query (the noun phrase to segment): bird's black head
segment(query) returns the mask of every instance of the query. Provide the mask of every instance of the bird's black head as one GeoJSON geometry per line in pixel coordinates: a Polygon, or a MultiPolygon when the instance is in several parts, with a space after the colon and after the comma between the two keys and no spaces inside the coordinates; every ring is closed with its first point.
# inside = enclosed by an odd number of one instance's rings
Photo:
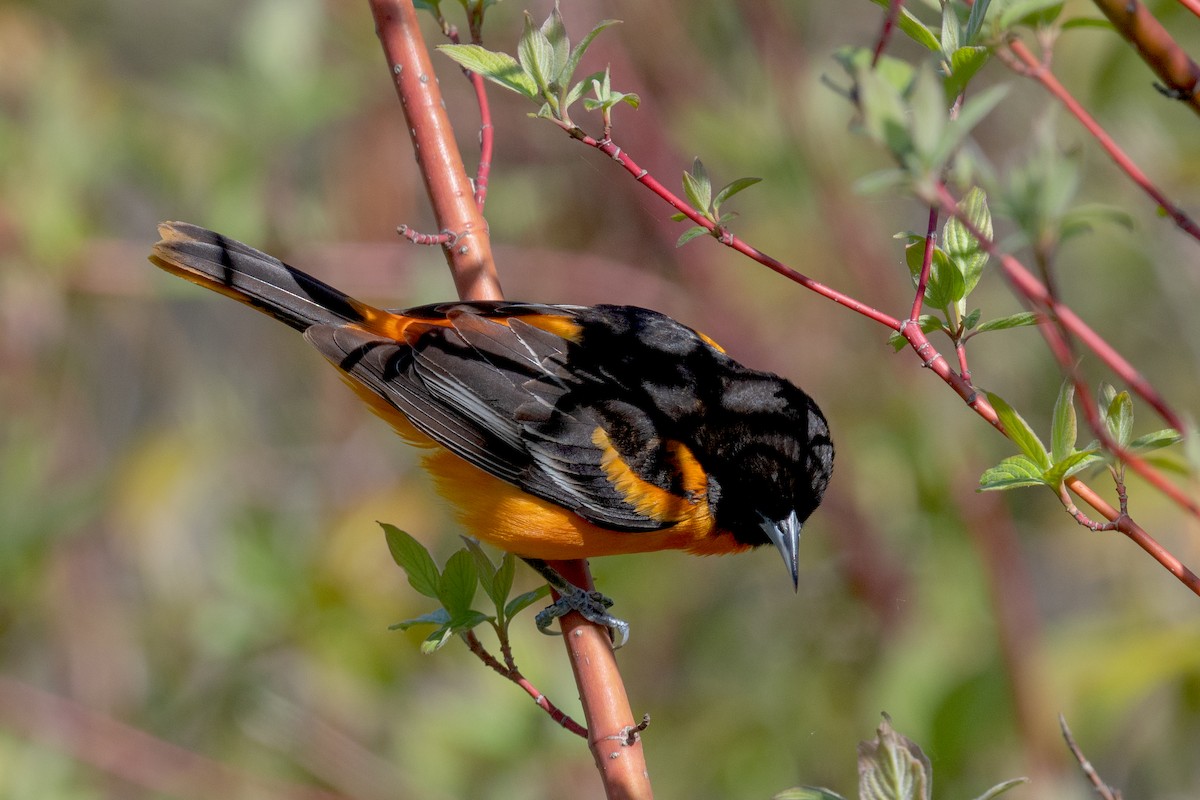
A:
{"type": "Polygon", "coordinates": [[[715,493],[714,512],[717,526],[743,544],[757,546],[772,543],[779,549],[795,583],[798,579],[797,546],[801,526],[819,504],[832,474],[833,452],[827,421],[813,400],[791,383],[772,374],[748,371],[729,379],[720,402],[720,410],[706,428],[711,440],[705,450],[714,461],[709,468],[711,494],[715,493]]]}

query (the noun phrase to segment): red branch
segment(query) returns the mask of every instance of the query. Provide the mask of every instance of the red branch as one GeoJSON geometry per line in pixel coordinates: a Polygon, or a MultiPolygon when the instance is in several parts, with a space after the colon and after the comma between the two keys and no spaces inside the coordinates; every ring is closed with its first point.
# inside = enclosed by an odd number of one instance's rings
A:
{"type": "MultiPolygon", "coordinates": [[[[916,324],[896,319],[786,266],[722,229],[665,187],[608,138],[597,140],[573,124],[557,121],[558,125],[572,137],[606,154],[637,180],[690,220],[712,232],[720,242],[795,282],[902,334],[926,366],[958,393],[969,407],[1003,434],[1007,434],[995,411],[965,375],[955,371],[916,324]]],[[[943,184],[938,184],[938,196],[930,199],[945,213],[957,217],[988,253],[999,260],[1008,279],[1017,291],[1049,314],[1096,353],[1104,363],[1175,428],[1182,429],[1179,418],[1137,370],[1069,308],[1054,301],[1048,289],[1012,256],[1004,253],[967,218],[943,184]]],[[[1116,528],[1133,540],[1194,593],[1200,596],[1200,578],[1163,547],[1128,516],[1115,509],[1077,477],[1065,481],[1070,489],[1116,524],[1116,528]]],[[[1161,488],[1177,501],[1184,500],[1177,488],[1163,480],[1161,488]]],[[[1136,456],[1118,450],[1116,454],[1134,464],[1136,456]]],[[[1188,498],[1184,507],[1195,506],[1188,498]]]]}
{"type": "Polygon", "coordinates": [[[1117,31],[1136,48],[1140,56],[1165,84],[1164,94],[1183,102],[1200,115],[1200,95],[1196,92],[1200,81],[1200,65],[1191,59],[1143,4],[1137,0],[1092,0],[1113,24],[1117,31]]]}
{"type": "Polygon", "coordinates": [[[468,631],[463,637],[471,651],[486,665],[508,680],[518,685],[556,722],[570,732],[586,739],[588,735],[587,729],[580,725],[553,703],[525,677],[515,665],[502,663],[486,650],[474,631],[468,631]]]}
{"type": "Polygon", "coordinates": [[[885,18],[872,56],[872,69],[877,65],[887,45],[903,4],[903,0],[890,0],[885,18]]]}
{"type": "Polygon", "coordinates": [[[833,301],[894,330],[901,330],[901,321],[805,275],[746,243],[726,230],[718,230],[716,225],[685,201],[673,193],[641,167],[627,154],[610,139],[598,140],[574,125],[553,120],[564,130],[575,139],[598,150],[611,158],[642,184],[696,224],[719,234],[719,241],[789,279],[833,301]]]}
{"type": "Polygon", "coordinates": [[[474,201],[474,188],[470,185],[411,0],[369,0],[378,33],[405,117],[416,157],[437,222],[438,230],[447,232],[455,238],[453,246],[444,249],[460,297],[466,299],[503,299],[492,256],[486,223],[474,201]]]}
{"type": "Polygon", "coordinates": [[[933,254],[936,246],[938,215],[937,205],[930,206],[921,271],[919,276],[914,299],[908,322],[916,324],[920,316],[932,266],[933,254]]]}
{"type": "MultiPolygon", "coordinates": [[[[413,139],[413,144],[440,229],[454,233],[454,245],[445,249],[460,298],[474,300],[503,299],[492,256],[487,229],[466,176],[418,22],[412,0],[369,0],[377,29],[413,139]]],[[[606,629],[572,612],[559,621],[588,725],[589,744],[609,800],[648,800],[653,797],[641,742],[629,742],[628,731],[636,727],[606,629]],[[615,751],[608,745],[613,738],[627,743],[615,751]]],[[[593,585],[586,561],[555,562],[554,567],[571,583],[592,591],[593,585]]],[[[473,39],[478,39],[481,18],[473,16],[470,22],[473,39]]],[[[483,4],[477,4],[476,11],[482,14],[483,4]]]]}
{"type": "MultiPolygon", "coordinates": [[[[494,149],[494,130],[486,88],[486,81],[483,76],[464,68],[462,72],[472,84],[480,114],[480,157],[474,182],[475,191],[474,196],[477,207],[481,213],[485,206],[494,149]]],[[[460,40],[457,31],[452,27],[446,27],[446,33],[451,42],[458,44],[460,40]]],[[[477,22],[473,20],[472,26],[474,43],[479,45],[477,22]]]]}

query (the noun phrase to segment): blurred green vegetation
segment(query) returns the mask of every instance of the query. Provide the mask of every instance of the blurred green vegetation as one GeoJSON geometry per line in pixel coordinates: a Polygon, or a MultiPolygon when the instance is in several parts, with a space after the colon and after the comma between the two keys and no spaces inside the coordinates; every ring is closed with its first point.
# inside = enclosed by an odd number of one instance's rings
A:
{"type": "MultiPolygon", "coordinates": [[[[355,294],[401,306],[447,298],[453,290],[438,252],[400,243],[394,226],[433,227],[365,3],[307,0],[64,0],[0,5],[0,794],[7,798],[303,797],[305,785],[356,798],[598,798],[590,753],[459,646],[422,658],[422,631],[388,632],[387,625],[427,610],[390,559],[376,519],[403,526],[444,559],[459,535],[407,448],[357,402],[297,336],[219,298],[159,274],[145,261],[158,219],[187,219],[265,248],[355,294]],[[163,753],[113,734],[102,741],[67,723],[84,711],[138,729],[208,760],[211,768],[180,777],[163,753]],[[14,686],[38,687],[75,705],[31,717],[15,706],[14,686]],[[145,774],[165,775],[166,792],[138,785],[145,774]],[[218,784],[216,762],[240,777],[218,784]]],[[[1034,776],[1013,798],[1083,798],[1089,795],[1056,732],[1061,711],[1099,772],[1129,797],[1186,798],[1200,793],[1200,602],[1122,536],[1078,528],[1047,492],[977,495],[978,474],[1012,450],[907,353],[893,354],[882,329],[702,240],[676,250],[680,225],[633,181],[547,124],[528,119],[521,99],[492,91],[498,145],[487,212],[508,296],[544,302],[637,302],[703,328],[744,361],[791,376],[822,403],[838,444],[838,469],[828,502],[806,528],[799,595],[793,597],[775,553],[712,560],[665,554],[597,560],[592,570],[634,632],[620,656],[635,712],[652,714],[645,748],[661,797],[760,798],[799,783],[854,787],[856,741],[871,737],[882,709],[931,756],[938,797],[972,797],[1008,776],[1034,776]]],[[[616,109],[617,141],[671,187],[699,154],[719,184],[745,174],[766,179],[737,198],[735,230],[767,252],[896,316],[907,312],[912,292],[897,231],[922,229],[927,211],[893,195],[855,196],[853,182],[887,162],[865,139],[847,134],[852,109],[823,84],[839,44],[873,44],[882,14],[872,3],[611,2],[565,5],[573,33],[606,16],[626,20],[596,40],[589,62],[611,65],[615,87],[641,94],[640,110],[616,109]]],[[[991,62],[982,80],[1014,87],[976,136],[1000,172],[1022,162],[1044,124],[1085,163],[1081,197],[1117,204],[1135,217],[1135,230],[1104,226],[1064,247],[1057,266],[1061,294],[1185,412],[1196,414],[1200,286],[1195,245],[1173,229],[1038,88],[991,62]]],[[[1057,44],[1054,70],[1180,205],[1200,210],[1195,116],[1152,91],[1150,71],[1109,32],[1072,31],[1057,44]]],[[[1061,377],[1033,329],[984,336],[970,343],[973,376],[1045,431],[1061,377]]],[[[536,635],[530,622],[513,626],[523,672],[567,711],[578,711],[561,643],[536,635]]],[[[1131,511],[1193,568],[1200,564],[1200,527],[1131,479],[1131,511]]],[[[468,86],[441,56],[439,75],[468,161],[473,163],[478,124],[468,86]]],[[[486,31],[497,49],[516,41],[524,5],[494,7],[486,31]]],[[[1200,29],[1176,3],[1150,4],[1192,53],[1200,52],[1200,29]]],[[[990,317],[1020,310],[995,273],[973,295],[990,317]]]]}

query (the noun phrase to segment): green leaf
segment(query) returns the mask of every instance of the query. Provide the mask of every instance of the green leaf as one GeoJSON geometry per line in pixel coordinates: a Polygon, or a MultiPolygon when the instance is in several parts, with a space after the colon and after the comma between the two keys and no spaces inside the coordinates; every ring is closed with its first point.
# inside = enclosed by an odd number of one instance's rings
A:
{"type": "Polygon", "coordinates": [[[619,24],[619,20],[607,19],[601,21],[587,33],[571,53],[563,70],[564,80],[568,80],[575,72],[588,48],[599,33],[609,27],[619,24]]]}
{"type": "Polygon", "coordinates": [[[420,653],[428,655],[442,648],[451,638],[454,634],[453,629],[447,624],[430,634],[422,643],[420,647],[420,653]]]}
{"type": "MultiPolygon", "coordinates": [[[[929,157],[937,148],[946,126],[947,119],[945,93],[941,82],[930,63],[926,62],[918,68],[908,99],[912,109],[908,121],[913,149],[921,156],[924,163],[928,163],[929,157]]],[[[953,17],[952,4],[947,3],[947,13],[953,17]]]]}
{"type": "Polygon", "coordinates": [[[1054,408],[1052,418],[1051,449],[1051,460],[1056,465],[1074,452],[1077,436],[1077,417],[1073,401],[1075,389],[1074,383],[1069,379],[1062,382],[1054,408]]]}
{"type": "Polygon", "coordinates": [[[782,791],[773,796],[772,800],[846,800],[842,796],[826,788],[809,786],[799,786],[782,791]]]}
{"type": "Polygon", "coordinates": [[[702,226],[697,225],[688,229],[681,234],[677,240],[676,247],[681,247],[696,238],[710,234],[710,230],[702,226]]]}
{"type": "Polygon", "coordinates": [[[1043,482],[1047,485],[1057,489],[1063,481],[1089,467],[1104,461],[1103,457],[1091,450],[1081,450],[1073,453],[1058,461],[1048,470],[1043,475],[1043,482]]]}
{"type": "Polygon", "coordinates": [[[874,141],[886,147],[900,163],[904,164],[913,148],[908,122],[909,110],[900,90],[885,78],[885,72],[863,68],[852,72],[857,82],[858,95],[862,116],[863,131],[874,141]]]}
{"type": "Polygon", "coordinates": [[[495,582],[497,573],[497,569],[495,565],[484,551],[477,540],[471,537],[463,536],[466,548],[472,557],[475,563],[478,582],[488,596],[499,609],[505,600],[502,593],[497,600],[497,595],[495,582]]]}
{"type": "Polygon", "coordinates": [[[1103,29],[1110,32],[1115,31],[1115,27],[1109,20],[1100,18],[1091,18],[1077,17],[1066,21],[1061,24],[1061,29],[1064,31],[1082,28],[1096,28],[1103,29]]]}
{"type": "Polygon", "coordinates": [[[389,550],[394,560],[406,573],[410,585],[421,594],[434,599],[438,599],[440,578],[438,569],[427,549],[409,534],[387,523],[380,523],[384,531],[389,550]]]}
{"type": "Polygon", "coordinates": [[[467,632],[484,623],[494,619],[495,618],[473,609],[467,609],[453,616],[450,620],[448,624],[453,633],[458,634],[467,632]]]}
{"type": "Polygon", "coordinates": [[[1004,9],[999,18],[999,25],[1003,30],[1017,25],[1037,26],[1047,25],[1054,21],[1062,10],[1064,0],[1018,0],[1004,9]]]}
{"type": "Polygon", "coordinates": [[[1098,203],[1078,205],[1064,213],[1059,222],[1059,237],[1063,240],[1091,231],[1098,223],[1112,223],[1130,230],[1135,228],[1134,218],[1122,209],[1098,203]]]}
{"type": "Polygon", "coordinates": [[[497,599],[497,607],[499,610],[511,591],[515,574],[515,556],[511,553],[505,552],[495,576],[494,586],[497,599]]]}
{"type": "Polygon", "coordinates": [[[683,175],[683,187],[688,198],[693,207],[705,214],[709,213],[712,196],[712,189],[711,180],[700,158],[695,158],[691,172],[685,171],[683,175]]]}
{"type": "Polygon", "coordinates": [[[532,100],[537,100],[539,96],[537,86],[532,78],[513,57],[505,53],[490,51],[478,45],[470,44],[444,44],[436,48],[465,68],[480,75],[497,84],[532,100]]]}
{"type": "Polygon", "coordinates": [[[1178,443],[1183,438],[1178,430],[1167,428],[1137,437],[1129,443],[1129,449],[1135,452],[1142,453],[1160,449],[1178,443]]]}
{"type": "MultiPolygon", "coordinates": [[[[929,305],[940,309],[945,308],[962,298],[965,286],[962,274],[941,249],[934,247],[929,276],[924,295],[929,305]]],[[[924,256],[924,243],[912,245],[906,249],[906,261],[914,282],[914,286],[918,284],[924,256]]]]}
{"type": "Polygon", "coordinates": [[[990,468],[980,476],[980,491],[991,491],[1044,485],[1043,471],[1033,460],[1023,455],[1015,455],[1006,458],[997,465],[990,468]]]}
{"type": "MultiPolygon", "coordinates": [[[[976,287],[989,258],[979,241],[957,217],[950,217],[943,227],[942,245],[953,263],[959,268],[964,280],[964,297],[976,287]]],[[[993,235],[992,219],[984,191],[978,187],[972,187],[958,203],[958,208],[986,238],[991,239],[993,235]]]]}
{"type": "MultiPolygon", "coordinates": [[[[918,325],[923,332],[928,333],[937,330],[945,330],[944,323],[938,317],[931,315],[920,315],[918,319],[918,325]]],[[[888,338],[888,343],[893,347],[894,351],[898,352],[908,344],[908,340],[898,332],[894,332],[888,338]]]]}
{"type": "Polygon", "coordinates": [[[893,189],[906,183],[908,176],[905,171],[898,169],[885,169],[869,173],[855,181],[853,185],[853,191],[857,194],[864,195],[893,189]]]}
{"type": "Polygon", "coordinates": [[[523,610],[534,603],[549,595],[550,590],[548,585],[543,584],[536,589],[522,594],[514,598],[505,606],[504,613],[505,619],[511,619],[523,610]]]}
{"type": "Polygon", "coordinates": [[[592,75],[590,84],[594,91],[595,99],[589,98],[584,100],[585,107],[590,111],[598,109],[610,109],[623,102],[635,109],[640,106],[640,97],[634,93],[622,93],[611,89],[609,73],[607,69],[601,75],[602,80],[592,75]]]}
{"type": "Polygon", "coordinates": [[[570,44],[557,1],[550,14],[543,23],[540,30],[550,48],[548,60],[545,64],[546,71],[551,83],[562,83],[570,79],[570,74],[563,75],[564,69],[568,63],[571,51],[570,44]]]}
{"type": "MultiPolygon", "coordinates": [[[[930,51],[935,53],[940,51],[940,44],[936,35],[923,23],[910,12],[907,7],[902,6],[897,21],[897,27],[907,36],[930,51]]],[[[886,9],[889,5],[888,0],[871,0],[886,9]]]]}
{"type": "Polygon", "coordinates": [[[963,39],[967,45],[973,45],[977,40],[990,4],[990,0],[976,0],[972,6],[967,22],[963,39]]]}
{"type": "Polygon", "coordinates": [[[1105,416],[1106,427],[1114,440],[1122,448],[1127,448],[1132,433],[1133,419],[1133,406],[1131,397],[1128,391],[1123,391],[1114,395],[1108,405],[1105,416]]]}
{"type": "Polygon", "coordinates": [[[885,714],[873,742],[861,742],[858,748],[859,800],[929,800],[931,791],[931,766],[928,758],[914,742],[892,729],[889,717],[885,714]]]}
{"type": "Polygon", "coordinates": [[[448,560],[442,574],[437,597],[454,618],[468,610],[473,599],[478,585],[477,572],[474,558],[468,550],[464,549],[455,552],[448,560]]]}
{"type": "Polygon", "coordinates": [[[992,800],[1007,791],[1019,785],[1030,782],[1028,778],[1020,777],[1021,778],[1010,779],[994,786],[974,800],[992,800]]]}
{"type": "Polygon", "coordinates": [[[1034,325],[1039,324],[1042,319],[1040,315],[1034,312],[1020,312],[1015,314],[987,321],[979,325],[975,332],[979,333],[1034,325]]]}
{"type": "MultiPolygon", "coordinates": [[[[949,73],[947,77],[946,90],[951,99],[964,91],[972,77],[982,68],[987,61],[991,53],[990,48],[979,46],[964,46],[956,50],[949,58],[949,73]]],[[[978,8],[981,4],[977,2],[973,8],[978,8]]]]}
{"type": "Polygon", "coordinates": [[[412,626],[433,624],[440,626],[446,625],[450,620],[450,615],[444,608],[440,608],[435,611],[410,619],[399,622],[389,626],[389,630],[406,630],[412,626]]]}
{"type": "Polygon", "coordinates": [[[1009,86],[1001,84],[987,88],[967,100],[962,107],[957,118],[949,121],[937,149],[932,155],[930,162],[932,168],[939,168],[947,162],[975,126],[979,124],[1001,101],[1009,90],[1009,86]]]}
{"type": "Polygon", "coordinates": [[[969,331],[975,328],[981,315],[981,309],[977,308],[967,314],[962,320],[962,329],[965,331],[969,331]]]}
{"type": "Polygon", "coordinates": [[[956,3],[947,2],[942,4],[940,47],[943,55],[948,58],[959,49],[962,34],[961,23],[958,17],[956,3]]]}
{"type": "MultiPolygon", "coordinates": [[[[597,97],[607,98],[612,94],[609,85],[607,71],[593,73],[574,85],[564,98],[562,104],[564,110],[574,104],[589,88],[595,88],[597,97]]],[[[597,101],[587,101],[584,106],[591,110],[603,106],[603,102],[597,101]]]]}
{"type": "Polygon", "coordinates": [[[526,13],[524,30],[518,44],[517,57],[519,62],[536,86],[538,95],[545,96],[550,89],[551,82],[556,75],[550,72],[554,56],[553,48],[545,35],[540,28],[535,27],[530,16],[526,13]]]}
{"type": "Polygon", "coordinates": [[[1048,469],[1052,464],[1044,446],[1036,434],[1022,416],[997,395],[987,391],[986,396],[996,412],[1009,437],[1025,455],[1037,464],[1041,471],[1048,469]]]}
{"type": "Polygon", "coordinates": [[[719,213],[719,209],[722,203],[738,193],[757,183],[761,182],[762,178],[752,177],[743,177],[733,181],[721,188],[712,202],[714,213],[719,213]]]}

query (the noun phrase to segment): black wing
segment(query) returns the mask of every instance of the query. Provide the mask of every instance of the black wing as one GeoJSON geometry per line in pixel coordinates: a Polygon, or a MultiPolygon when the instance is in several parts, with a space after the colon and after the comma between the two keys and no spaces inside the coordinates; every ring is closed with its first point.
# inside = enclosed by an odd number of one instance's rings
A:
{"type": "MultiPolygon", "coordinates": [[[[601,461],[605,451],[594,442],[595,430],[606,428],[599,404],[612,394],[612,386],[572,358],[579,345],[522,320],[520,316],[502,316],[503,306],[478,306],[462,304],[446,307],[443,324],[415,325],[407,342],[397,342],[353,327],[316,325],[304,335],[327,358],[401,411],[415,427],[467,461],[531,494],[575,511],[589,521],[614,529],[632,531],[657,530],[671,523],[647,516],[628,503],[606,477],[601,461]]],[[[569,308],[522,305],[511,307],[525,313],[569,314],[569,308]]]]}

